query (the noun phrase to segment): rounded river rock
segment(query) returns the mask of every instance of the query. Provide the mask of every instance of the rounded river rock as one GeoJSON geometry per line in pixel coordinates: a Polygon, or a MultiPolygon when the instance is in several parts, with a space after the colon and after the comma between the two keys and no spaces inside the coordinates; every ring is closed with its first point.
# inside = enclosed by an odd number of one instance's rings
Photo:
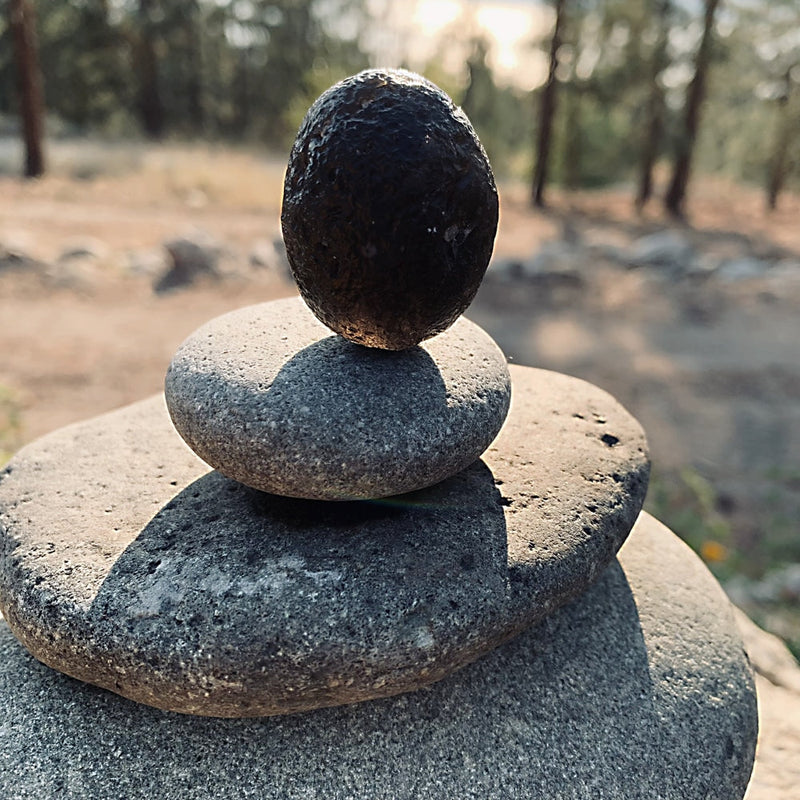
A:
{"type": "Polygon", "coordinates": [[[303,298],[325,324],[348,339],[364,345],[393,350],[408,348],[450,326],[472,301],[489,263],[498,221],[498,195],[489,162],[468,119],[439,88],[417,74],[394,70],[368,70],[345,80],[326,91],[309,109],[292,148],[284,188],[282,226],[289,262],[303,298]]]}
{"type": "Polygon", "coordinates": [[[362,347],[330,333],[308,310],[298,297],[244,308],[219,317],[202,326],[180,346],[168,370],[165,387],[167,403],[176,429],[197,454],[225,475],[254,488],[286,496],[328,500],[369,499],[412,491],[438,482],[464,469],[478,458],[495,438],[507,415],[511,389],[507,363],[500,349],[482,329],[463,318],[449,331],[419,346],[399,353],[362,347]]]}
{"type": "Polygon", "coordinates": [[[336,503],[292,499],[261,493],[209,470],[175,434],[161,396],[58,431],[22,449],[0,475],[0,606],[13,631],[37,658],[61,671],[148,704],[171,710],[214,716],[252,716],[288,713],[407,692],[438,680],[504,642],[586,589],[612,559],[633,525],[645,496],[649,466],[644,435],[635,420],[608,394],[580,380],[539,370],[514,368],[515,393],[506,426],[483,459],[437,486],[384,500],[336,503]]]}
{"type": "Polygon", "coordinates": [[[484,658],[428,688],[397,697],[290,716],[248,720],[199,719],[161,712],[72,680],[33,661],[0,621],[0,711],[4,735],[0,739],[0,797],[84,800],[189,800],[258,798],[262,800],[470,800],[536,798],[555,800],[741,800],[751,771],[757,735],[757,707],[752,677],[725,594],[696,556],[662,525],[643,514],[618,557],[584,595],[484,658]]]}

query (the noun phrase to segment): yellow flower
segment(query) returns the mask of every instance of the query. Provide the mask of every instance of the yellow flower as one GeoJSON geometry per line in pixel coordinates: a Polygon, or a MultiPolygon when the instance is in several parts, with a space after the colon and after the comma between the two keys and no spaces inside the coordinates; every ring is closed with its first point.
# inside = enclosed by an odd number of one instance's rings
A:
{"type": "Polygon", "coordinates": [[[728,556],[728,549],[723,545],[716,541],[708,540],[701,545],[700,553],[703,559],[707,562],[720,562],[725,560],[728,556]]]}

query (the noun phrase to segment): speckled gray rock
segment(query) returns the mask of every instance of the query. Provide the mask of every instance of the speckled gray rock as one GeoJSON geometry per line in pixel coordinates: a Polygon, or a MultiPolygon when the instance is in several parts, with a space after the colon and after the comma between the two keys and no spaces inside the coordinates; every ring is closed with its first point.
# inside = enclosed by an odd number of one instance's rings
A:
{"type": "Polygon", "coordinates": [[[226,716],[284,713],[396,694],[436,681],[511,637],[585,589],[613,557],[637,517],[646,489],[648,466],[644,436],[638,424],[606,393],[577,379],[533,369],[515,368],[513,405],[503,431],[482,460],[435,487],[381,501],[344,503],[296,500],[257,492],[207,469],[174,432],[161,397],[53,433],[19,452],[0,480],[0,531],[4,536],[0,578],[0,605],[14,632],[39,659],[67,673],[153,705],[191,713],[226,716]]]}
{"type": "Polygon", "coordinates": [[[316,319],[298,297],[242,308],[217,318],[202,326],[179,347],[168,370],[165,385],[167,404],[177,430],[194,451],[223,474],[254,488],[285,496],[327,500],[370,499],[413,491],[440,482],[474,462],[495,438],[507,414],[511,390],[506,359],[488,334],[464,318],[443,334],[413,349],[395,353],[361,347],[334,335],[316,319]]]}
{"type": "Polygon", "coordinates": [[[751,674],[724,594],[699,560],[661,525],[644,515],[615,562],[586,594],[494,652],[427,689],[393,698],[284,717],[238,720],[191,718],[150,709],[58,674],[36,662],[0,627],[0,796],[36,800],[151,800],[259,799],[302,800],[514,800],[533,797],[560,800],[741,800],[752,766],[757,730],[756,702],[751,674]]]}

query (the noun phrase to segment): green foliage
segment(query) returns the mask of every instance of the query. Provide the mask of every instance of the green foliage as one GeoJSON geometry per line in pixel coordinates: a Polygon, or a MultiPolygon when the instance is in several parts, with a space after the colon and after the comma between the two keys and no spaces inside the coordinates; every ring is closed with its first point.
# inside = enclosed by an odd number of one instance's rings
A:
{"type": "Polygon", "coordinates": [[[720,509],[722,505],[717,489],[694,468],[686,467],[674,473],[654,474],[651,479],[645,508],[679,535],[706,560],[712,570],[722,581],[740,573],[751,579],[758,579],[787,563],[800,563],[800,540],[797,535],[797,520],[800,513],[800,469],[775,468],[763,474],[762,504],[771,511],[762,520],[756,536],[748,543],[735,540],[731,524],[720,509]]]}
{"type": "Polygon", "coordinates": [[[792,468],[774,468],[768,471],[765,476],[766,493],[764,505],[770,510],[764,525],[764,533],[759,543],[764,563],[762,569],[767,570],[775,566],[787,563],[800,563],[800,538],[798,534],[798,519],[800,519],[800,466],[792,468]]]}
{"type": "MultiPolygon", "coordinates": [[[[488,62],[489,47],[485,39],[479,37],[471,42],[471,53],[467,61],[467,82],[462,94],[460,104],[472,123],[486,151],[496,175],[502,177],[513,176],[516,162],[521,146],[527,151],[533,139],[533,104],[526,94],[510,87],[500,87],[496,85],[493,74],[488,62]]],[[[427,71],[429,78],[437,82],[436,76],[427,71]]],[[[455,91],[450,91],[454,97],[459,97],[455,91]]]]}
{"type": "MultiPolygon", "coordinates": [[[[309,100],[321,74],[342,77],[368,65],[355,40],[329,31],[326,23],[362,6],[358,0],[117,0],[41,0],[36,3],[40,61],[49,113],[79,130],[113,130],[116,134],[261,140],[283,145],[295,126],[298,104],[309,100]]],[[[6,25],[8,0],[0,2],[0,113],[16,111],[10,39],[6,25]]]]}
{"type": "Polygon", "coordinates": [[[65,121],[81,127],[104,124],[119,108],[130,104],[130,90],[128,69],[125,56],[125,42],[120,31],[109,24],[102,0],[85,0],[80,4],[54,0],[41,0],[37,4],[39,26],[41,70],[46,77],[45,85],[46,105],[57,110],[60,117],[65,121]]]}
{"type": "MultiPolygon", "coordinates": [[[[260,142],[287,147],[310,103],[330,84],[369,65],[377,56],[369,50],[369,32],[379,30],[386,39],[390,7],[403,8],[400,0],[214,0],[36,0],[40,58],[49,112],[75,133],[91,129],[129,138],[142,135],[260,142]]],[[[570,188],[598,186],[633,179],[654,142],[654,160],[667,158],[680,138],[681,109],[699,38],[702,4],[671,0],[565,0],[550,176],[570,188]],[[652,134],[657,109],[660,133],[652,134]]],[[[711,68],[694,167],[758,183],[778,173],[781,186],[800,186],[800,6],[796,0],[725,0],[719,13],[711,68]]],[[[500,177],[523,177],[532,165],[536,126],[537,93],[499,84],[493,69],[492,43],[466,7],[462,19],[443,34],[438,52],[423,71],[465,107],[500,177]],[[454,66],[453,53],[460,53],[461,64],[454,66]]],[[[17,112],[7,0],[0,0],[0,115],[17,112]]],[[[535,44],[545,62],[550,45],[546,34],[535,44]]],[[[411,27],[406,31],[408,56],[413,62],[411,27]]],[[[531,3],[532,17],[542,11],[531,3]]]]}
{"type": "Polygon", "coordinates": [[[746,560],[733,539],[731,525],[719,511],[719,500],[717,492],[711,483],[698,472],[690,467],[686,467],[675,474],[652,474],[645,506],[646,510],[674,531],[705,560],[717,577],[724,579],[741,571],[746,564],[746,560]]]}
{"type": "Polygon", "coordinates": [[[731,2],[729,10],[732,23],[720,37],[707,101],[706,120],[698,147],[698,161],[705,171],[725,173],[735,179],[762,184],[775,157],[781,126],[788,120],[791,127],[787,178],[796,186],[800,186],[800,171],[791,168],[800,164],[800,41],[796,34],[800,27],[800,6],[793,0],[775,0],[756,4],[731,2]]]}
{"type": "Polygon", "coordinates": [[[300,90],[293,96],[284,113],[285,131],[284,142],[287,147],[291,144],[308,109],[320,94],[335,83],[369,66],[366,57],[357,48],[353,49],[345,47],[340,49],[333,40],[329,45],[325,56],[321,55],[315,58],[311,66],[303,76],[300,90]]]}

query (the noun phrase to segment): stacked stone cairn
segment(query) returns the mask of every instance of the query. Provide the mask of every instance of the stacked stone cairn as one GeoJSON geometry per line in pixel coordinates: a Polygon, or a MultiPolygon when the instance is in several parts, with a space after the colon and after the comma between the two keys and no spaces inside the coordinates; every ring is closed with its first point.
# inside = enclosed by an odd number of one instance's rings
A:
{"type": "Polygon", "coordinates": [[[645,438],[637,422],[608,394],[577,379],[533,368],[511,367],[487,333],[461,316],[476,292],[491,255],[498,218],[497,194],[489,163],[467,119],[438,88],[411,72],[367,71],[335,85],[313,105],[299,131],[287,172],[282,220],[287,251],[302,296],[229,312],[201,327],[178,350],[167,373],[165,394],[56,432],[24,448],[0,474],[0,602],[8,627],[0,630],[0,797],[63,798],[742,798],[752,766],[757,726],[753,680],[726,599],[704,566],[667,529],[641,511],[650,469],[645,438]]]}

